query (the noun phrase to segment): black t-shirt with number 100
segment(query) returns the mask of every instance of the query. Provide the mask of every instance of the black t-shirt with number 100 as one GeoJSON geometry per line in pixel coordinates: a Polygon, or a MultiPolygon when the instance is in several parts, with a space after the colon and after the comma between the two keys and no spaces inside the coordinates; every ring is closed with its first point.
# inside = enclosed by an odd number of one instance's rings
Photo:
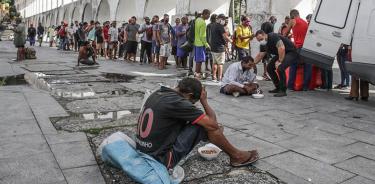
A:
{"type": "Polygon", "coordinates": [[[149,96],[144,105],[140,116],[138,122],[136,142],[138,150],[154,157],[162,156],[172,149],[173,145],[182,129],[189,123],[195,124],[205,116],[203,111],[194,106],[191,102],[186,99],[174,90],[166,87],[161,87],[161,88],[149,96]]]}

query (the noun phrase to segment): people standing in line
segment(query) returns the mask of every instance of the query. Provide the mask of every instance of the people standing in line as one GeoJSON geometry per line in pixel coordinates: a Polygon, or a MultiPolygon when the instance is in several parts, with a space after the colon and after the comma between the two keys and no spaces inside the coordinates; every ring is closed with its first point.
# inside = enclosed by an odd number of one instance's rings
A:
{"type": "Polygon", "coordinates": [[[369,99],[369,82],[361,79],[359,77],[353,76],[352,77],[352,81],[351,88],[349,96],[344,99],[349,100],[354,100],[358,101],[359,98],[359,96],[362,101],[366,101],[366,103],[369,99]]]}
{"type": "Polygon", "coordinates": [[[54,41],[56,36],[55,31],[55,27],[53,24],[50,28],[49,26],[48,33],[48,35],[49,47],[53,47],[54,41]]]}
{"type": "Polygon", "coordinates": [[[173,26],[172,31],[172,40],[171,44],[172,48],[171,55],[173,55],[176,63],[176,68],[177,68],[181,67],[179,61],[178,63],[177,48],[177,36],[176,34],[177,28],[180,24],[181,23],[181,19],[180,18],[176,18],[175,21],[175,26],[173,26]]]}
{"type": "Polygon", "coordinates": [[[308,14],[306,17],[306,21],[307,21],[309,25],[310,23],[312,18],[312,14],[308,14]]]}
{"type": "Polygon", "coordinates": [[[145,17],[144,19],[145,23],[139,28],[139,34],[143,34],[141,41],[140,61],[140,64],[146,63],[144,56],[145,52],[146,52],[148,63],[151,64],[152,62],[151,56],[152,48],[152,47],[153,27],[151,23],[151,21],[149,17],[145,17]]]}
{"type": "Polygon", "coordinates": [[[67,35],[67,39],[66,46],[67,50],[73,50],[74,48],[74,25],[72,22],[69,27],[66,28],[67,35]]]}
{"type": "Polygon", "coordinates": [[[28,29],[28,37],[30,45],[30,46],[34,46],[35,44],[36,30],[34,26],[32,25],[34,24],[30,24],[30,27],[28,29]]]}
{"type": "Polygon", "coordinates": [[[88,26],[88,23],[86,22],[82,23],[84,24],[79,24],[80,27],[79,28],[77,32],[79,39],[79,47],[81,47],[84,42],[88,41],[87,37],[86,30],[88,26]]]}
{"type": "Polygon", "coordinates": [[[97,55],[96,51],[95,47],[96,49],[95,34],[96,31],[95,26],[95,21],[93,20],[91,20],[89,25],[86,29],[85,31],[88,35],[87,38],[91,46],[94,48],[95,56],[97,55]]]}
{"type": "Polygon", "coordinates": [[[43,40],[43,38],[45,30],[43,26],[42,27],[42,23],[39,23],[37,29],[37,34],[39,45],[39,47],[41,47],[43,40]]]}
{"type": "Polygon", "coordinates": [[[288,16],[286,16],[283,23],[282,24],[279,29],[279,34],[285,37],[290,38],[292,37],[292,30],[290,30],[289,34],[288,31],[288,26],[290,21],[290,17],[288,16]]]}
{"type": "Polygon", "coordinates": [[[95,27],[96,31],[95,33],[96,41],[96,51],[97,55],[95,56],[99,57],[99,54],[100,56],[104,48],[104,39],[103,30],[101,26],[100,22],[97,21],[96,24],[96,29],[95,27]]]}
{"type": "MultiPolygon", "coordinates": [[[[210,22],[207,26],[206,31],[206,36],[207,42],[211,47],[212,45],[212,36],[211,34],[212,30],[212,25],[217,22],[216,21],[217,16],[216,14],[212,14],[210,18],[210,22]]],[[[210,69],[208,68],[209,64],[212,70],[213,68],[213,57],[211,52],[206,52],[205,70],[206,71],[210,71],[210,69]]]]}
{"type": "Polygon", "coordinates": [[[16,26],[13,30],[14,34],[14,38],[13,42],[15,46],[17,49],[17,61],[21,61],[25,59],[24,46],[25,48],[26,40],[26,27],[24,23],[23,23],[21,18],[16,18],[16,26]]]}
{"type": "Polygon", "coordinates": [[[250,42],[253,38],[252,32],[250,28],[250,18],[245,16],[242,16],[241,19],[241,25],[237,26],[237,28],[235,32],[236,36],[235,44],[237,52],[238,52],[238,59],[241,60],[242,60],[242,58],[249,55],[250,43],[250,42]]]}
{"type": "Polygon", "coordinates": [[[227,34],[224,28],[226,18],[224,14],[220,14],[217,18],[216,22],[212,23],[210,27],[210,33],[211,41],[210,41],[212,57],[213,57],[213,67],[212,78],[214,82],[218,82],[222,80],[223,74],[223,66],[225,63],[225,46],[227,42],[233,42],[227,34]]]}
{"type": "Polygon", "coordinates": [[[185,16],[181,18],[181,23],[180,25],[176,27],[177,45],[177,50],[178,64],[183,67],[181,68],[187,69],[187,61],[188,53],[180,47],[187,41],[186,34],[189,26],[188,23],[188,18],[189,17],[185,16]]]}
{"type": "Polygon", "coordinates": [[[119,56],[120,60],[123,60],[127,57],[123,57],[127,54],[125,53],[126,51],[126,45],[124,37],[125,37],[125,30],[128,24],[129,23],[123,23],[121,27],[118,29],[119,35],[119,56]]]}
{"type": "Polygon", "coordinates": [[[158,25],[156,33],[157,33],[157,43],[160,47],[159,64],[159,70],[167,69],[166,68],[166,66],[167,60],[170,55],[171,44],[172,38],[172,28],[170,24],[169,23],[169,16],[168,14],[164,14],[163,19],[159,25],[158,25]]]}
{"type": "MultiPolygon", "coordinates": [[[[230,55],[229,42],[226,42],[225,49],[225,53],[226,57],[225,59],[226,63],[228,61],[230,61],[230,55]]],[[[224,28],[226,33],[229,38],[232,38],[228,24],[229,22],[228,17],[226,17],[225,24],[224,23],[224,28]]],[[[232,42],[233,44],[233,41],[232,42]]]]}
{"type": "Polygon", "coordinates": [[[136,62],[136,54],[138,46],[137,38],[138,32],[140,26],[137,24],[136,23],[136,17],[134,16],[132,17],[131,18],[129,24],[126,26],[125,31],[124,41],[127,45],[127,60],[129,61],[136,62]]]}
{"type": "Polygon", "coordinates": [[[104,51],[105,59],[109,59],[109,38],[110,40],[109,35],[110,24],[107,20],[105,23],[104,21],[103,28],[104,44],[104,51]]]}
{"type": "Polygon", "coordinates": [[[77,32],[79,28],[79,23],[80,22],[76,21],[75,20],[73,30],[74,34],[73,32],[74,46],[74,51],[77,52],[79,47],[79,37],[77,33],[77,32]]]}
{"type": "Polygon", "coordinates": [[[66,28],[67,25],[63,22],[62,23],[62,24],[59,29],[58,31],[59,41],[60,41],[59,44],[59,48],[56,50],[65,50],[66,40],[67,35],[66,28]]]}
{"type": "Polygon", "coordinates": [[[210,47],[207,42],[206,33],[206,29],[207,27],[205,21],[209,19],[211,14],[210,10],[206,9],[204,9],[200,17],[196,18],[195,23],[195,28],[194,49],[194,58],[196,63],[195,72],[195,77],[200,78],[202,77],[202,73],[201,69],[202,65],[206,60],[206,50],[210,51],[210,47]]]}
{"type": "Polygon", "coordinates": [[[294,45],[290,40],[276,33],[272,33],[266,34],[264,31],[260,30],[256,32],[256,39],[263,45],[262,50],[258,54],[255,59],[255,64],[259,63],[264,57],[267,53],[275,56],[271,60],[267,67],[267,71],[271,78],[276,88],[273,90],[269,91],[269,93],[275,93],[274,97],[282,97],[287,96],[286,91],[287,88],[286,83],[286,76],[285,71],[290,65],[298,63],[299,59],[299,54],[298,54],[294,45]]]}
{"type": "Polygon", "coordinates": [[[159,64],[159,63],[160,45],[156,43],[158,42],[157,37],[157,31],[159,24],[159,16],[155,15],[154,14],[152,21],[153,29],[152,46],[152,60],[154,64],[154,66],[158,66],[159,64]]]}
{"type": "Polygon", "coordinates": [[[118,40],[118,29],[116,27],[116,23],[117,22],[113,21],[109,30],[109,59],[117,60],[115,59],[117,59],[116,54],[117,56],[118,40]]]}
{"type": "Polygon", "coordinates": [[[339,66],[341,78],[341,83],[334,88],[336,89],[340,89],[349,87],[350,81],[350,76],[347,70],[345,62],[349,62],[349,55],[351,48],[351,46],[343,44],[342,44],[339,49],[337,55],[337,61],[339,66]]]}
{"type": "MultiPolygon", "coordinates": [[[[293,33],[294,43],[297,50],[298,54],[301,52],[307,32],[308,28],[308,24],[304,19],[300,18],[299,11],[295,9],[294,9],[290,11],[290,15],[291,19],[288,26],[288,35],[292,29],[293,33]]],[[[307,63],[304,63],[304,75],[303,90],[305,91],[309,90],[310,80],[311,82],[312,69],[312,65],[307,63]]],[[[294,87],[296,78],[298,63],[295,63],[290,66],[289,70],[289,74],[288,87],[290,90],[294,90],[294,87]]]]}

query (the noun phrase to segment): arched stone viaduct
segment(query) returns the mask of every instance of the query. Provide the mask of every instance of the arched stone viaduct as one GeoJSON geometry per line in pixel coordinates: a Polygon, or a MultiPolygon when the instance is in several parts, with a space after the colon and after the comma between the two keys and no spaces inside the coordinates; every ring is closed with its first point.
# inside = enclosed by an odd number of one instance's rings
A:
{"type": "MultiPolygon", "coordinates": [[[[132,16],[140,17],[157,15],[161,16],[166,13],[172,16],[177,15],[192,14],[196,11],[201,11],[206,8],[210,9],[214,13],[220,13],[229,14],[231,0],[35,0],[20,10],[22,16],[26,18],[26,24],[41,22],[46,27],[59,24],[62,20],[68,23],[75,21],[84,21],[97,20],[101,22],[107,20],[112,21],[125,22],[132,16]]],[[[282,22],[284,17],[288,14],[290,9],[296,8],[300,11],[302,18],[313,11],[317,0],[245,0],[247,5],[247,14],[252,17],[252,25],[256,28],[271,15],[276,15],[279,21],[278,24],[282,22]]]]}

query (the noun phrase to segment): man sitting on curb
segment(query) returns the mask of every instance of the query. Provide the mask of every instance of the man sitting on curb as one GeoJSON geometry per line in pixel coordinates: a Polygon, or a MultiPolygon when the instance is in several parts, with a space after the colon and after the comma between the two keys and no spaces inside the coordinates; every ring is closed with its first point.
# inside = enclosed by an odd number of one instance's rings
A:
{"type": "Polygon", "coordinates": [[[241,95],[250,95],[255,94],[259,86],[256,84],[254,82],[256,78],[256,74],[255,74],[250,70],[255,66],[253,58],[250,56],[246,56],[244,57],[243,57],[241,62],[237,62],[230,65],[226,71],[223,78],[221,87],[220,92],[221,93],[228,95],[232,95],[236,97],[240,96],[241,95]]]}
{"type": "Polygon", "coordinates": [[[79,53],[77,65],[78,66],[81,64],[79,63],[86,65],[92,65],[99,64],[96,61],[96,57],[94,49],[88,41],[84,41],[86,42],[83,42],[79,50],[79,53]],[[92,60],[88,59],[91,57],[92,57],[92,60]]]}
{"type": "Polygon", "coordinates": [[[178,87],[174,89],[163,87],[150,95],[143,106],[143,110],[139,118],[136,140],[138,150],[153,157],[169,169],[174,168],[179,162],[183,158],[202,140],[207,139],[220,148],[230,156],[230,164],[235,167],[247,166],[258,160],[259,156],[257,150],[249,151],[243,151],[236,148],[227,140],[218,124],[215,113],[208,104],[207,99],[207,94],[201,83],[196,79],[190,78],[186,78],[179,82],[178,87]],[[199,100],[205,111],[205,113],[194,105],[199,100]]]}

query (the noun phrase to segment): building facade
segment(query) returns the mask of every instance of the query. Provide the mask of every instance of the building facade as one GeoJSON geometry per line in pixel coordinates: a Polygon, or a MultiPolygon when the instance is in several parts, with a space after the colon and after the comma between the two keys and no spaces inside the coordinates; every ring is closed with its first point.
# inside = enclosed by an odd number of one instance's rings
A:
{"type": "MultiPolygon", "coordinates": [[[[68,22],[97,20],[101,22],[108,20],[123,22],[128,20],[132,15],[140,18],[145,16],[162,15],[166,13],[172,16],[177,16],[187,14],[191,14],[197,11],[201,11],[206,8],[218,14],[222,13],[229,15],[230,4],[231,0],[144,0],[15,0],[16,8],[20,12],[22,17],[24,17],[27,24],[31,23],[35,24],[39,22],[46,26],[56,25],[63,21],[68,22]]],[[[295,8],[300,10],[302,17],[312,12],[315,6],[317,0],[247,0],[247,14],[252,17],[252,24],[255,29],[259,27],[260,23],[266,20],[269,16],[273,15],[277,16],[279,20],[283,20],[286,15],[289,14],[289,10],[295,8]]]]}

